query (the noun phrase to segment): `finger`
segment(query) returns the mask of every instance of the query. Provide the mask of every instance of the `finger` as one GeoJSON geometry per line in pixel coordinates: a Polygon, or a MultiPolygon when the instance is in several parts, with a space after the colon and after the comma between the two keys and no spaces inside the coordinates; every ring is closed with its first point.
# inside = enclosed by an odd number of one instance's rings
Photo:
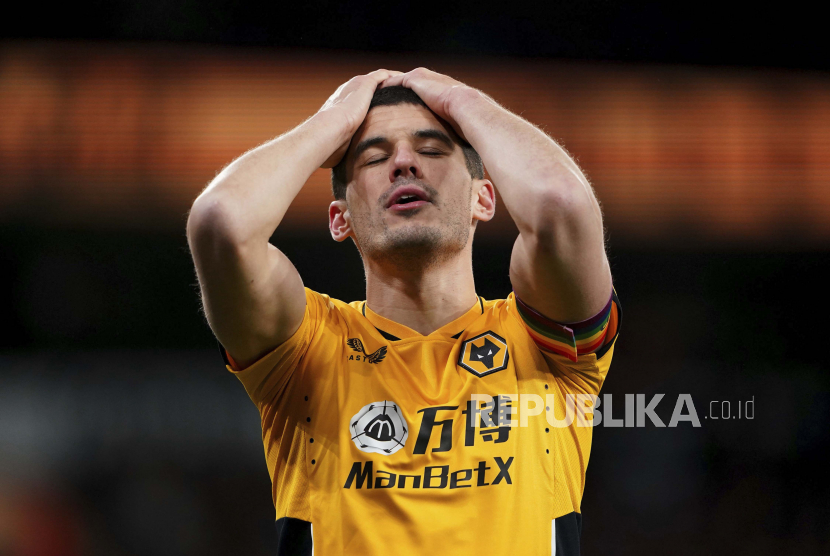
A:
{"type": "Polygon", "coordinates": [[[378,88],[384,88],[384,83],[391,79],[401,77],[404,75],[402,72],[396,71],[390,71],[384,78],[378,81],[378,88]]]}
{"type": "Polygon", "coordinates": [[[379,69],[367,74],[367,76],[377,83],[381,82],[393,75],[400,74],[401,72],[393,70],[379,69]]]}
{"type": "Polygon", "coordinates": [[[389,77],[380,84],[381,88],[386,87],[393,86],[402,85],[404,80],[405,74],[398,72],[396,74],[389,77]]]}

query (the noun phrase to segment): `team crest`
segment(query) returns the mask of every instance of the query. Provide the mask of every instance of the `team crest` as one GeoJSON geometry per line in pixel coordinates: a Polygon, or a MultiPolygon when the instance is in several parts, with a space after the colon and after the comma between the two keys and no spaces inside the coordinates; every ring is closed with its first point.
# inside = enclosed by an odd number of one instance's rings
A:
{"type": "Polygon", "coordinates": [[[352,440],[360,451],[387,455],[393,454],[405,445],[408,437],[408,427],[401,411],[395,402],[388,401],[372,402],[364,407],[350,420],[349,426],[352,440]]]}
{"type": "Polygon", "coordinates": [[[462,343],[457,364],[477,376],[482,377],[503,370],[507,367],[509,358],[507,342],[500,336],[491,331],[487,331],[462,343]]]}

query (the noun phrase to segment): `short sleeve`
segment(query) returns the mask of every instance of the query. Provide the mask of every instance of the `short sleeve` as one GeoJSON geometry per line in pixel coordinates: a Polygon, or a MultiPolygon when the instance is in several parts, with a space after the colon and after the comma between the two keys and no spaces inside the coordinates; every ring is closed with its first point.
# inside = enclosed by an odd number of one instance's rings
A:
{"type": "Polygon", "coordinates": [[[304,355],[307,351],[312,337],[317,330],[327,310],[327,298],[305,287],[306,307],[302,323],[291,337],[255,362],[241,370],[237,370],[236,366],[223,347],[219,346],[228,371],[234,374],[242,383],[252,401],[259,407],[274,400],[284,388],[304,355]]]}
{"type": "Polygon", "coordinates": [[[610,298],[605,308],[596,315],[578,323],[561,323],[548,319],[524,303],[514,295],[517,311],[528,333],[548,363],[549,368],[557,375],[565,393],[575,393],[598,394],[609,369],[622,318],[622,312],[616,291],[612,290],[610,298]]]}

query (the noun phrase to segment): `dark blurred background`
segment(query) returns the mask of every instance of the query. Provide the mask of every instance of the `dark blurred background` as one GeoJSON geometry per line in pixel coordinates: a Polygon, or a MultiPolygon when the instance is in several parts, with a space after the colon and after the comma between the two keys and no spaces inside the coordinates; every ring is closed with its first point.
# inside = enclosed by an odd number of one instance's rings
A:
{"type": "MultiPolygon", "coordinates": [[[[625,394],[666,394],[656,412],[667,422],[679,394],[692,394],[702,427],[597,428],[584,499],[583,554],[830,554],[830,490],[827,483],[830,383],[824,352],[828,335],[825,289],[830,271],[830,52],[823,18],[806,5],[575,1],[538,3],[243,3],[224,0],[111,0],[49,7],[27,3],[0,22],[0,316],[0,556],[274,554],[273,509],[256,411],[236,379],[225,371],[200,309],[184,233],[187,208],[203,186],[236,155],[300,123],[349,77],[381,67],[407,70],[422,64],[481,88],[564,143],[591,177],[605,211],[609,256],[626,317],[605,391],[614,394],[616,418],[625,394]],[[753,399],[754,419],[708,419],[721,413],[753,399]]],[[[291,257],[309,287],[348,301],[364,298],[362,269],[355,248],[330,241],[327,232],[328,174],[320,170],[310,180],[272,241],[291,257]]],[[[490,299],[510,292],[507,269],[515,228],[503,208],[496,220],[478,231],[474,264],[479,293],[490,299]]]]}

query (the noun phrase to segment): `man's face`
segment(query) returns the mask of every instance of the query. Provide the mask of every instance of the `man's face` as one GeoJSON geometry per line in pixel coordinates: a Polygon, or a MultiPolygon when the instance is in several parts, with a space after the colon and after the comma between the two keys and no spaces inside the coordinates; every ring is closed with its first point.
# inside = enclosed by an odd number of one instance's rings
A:
{"type": "Polygon", "coordinates": [[[463,249],[469,241],[472,231],[472,193],[473,181],[467,168],[462,150],[451,138],[452,132],[428,109],[418,105],[403,105],[377,107],[371,110],[353,138],[346,157],[348,186],[346,199],[355,239],[364,257],[401,264],[417,261],[427,263],[441,259],[463,249]]]}

